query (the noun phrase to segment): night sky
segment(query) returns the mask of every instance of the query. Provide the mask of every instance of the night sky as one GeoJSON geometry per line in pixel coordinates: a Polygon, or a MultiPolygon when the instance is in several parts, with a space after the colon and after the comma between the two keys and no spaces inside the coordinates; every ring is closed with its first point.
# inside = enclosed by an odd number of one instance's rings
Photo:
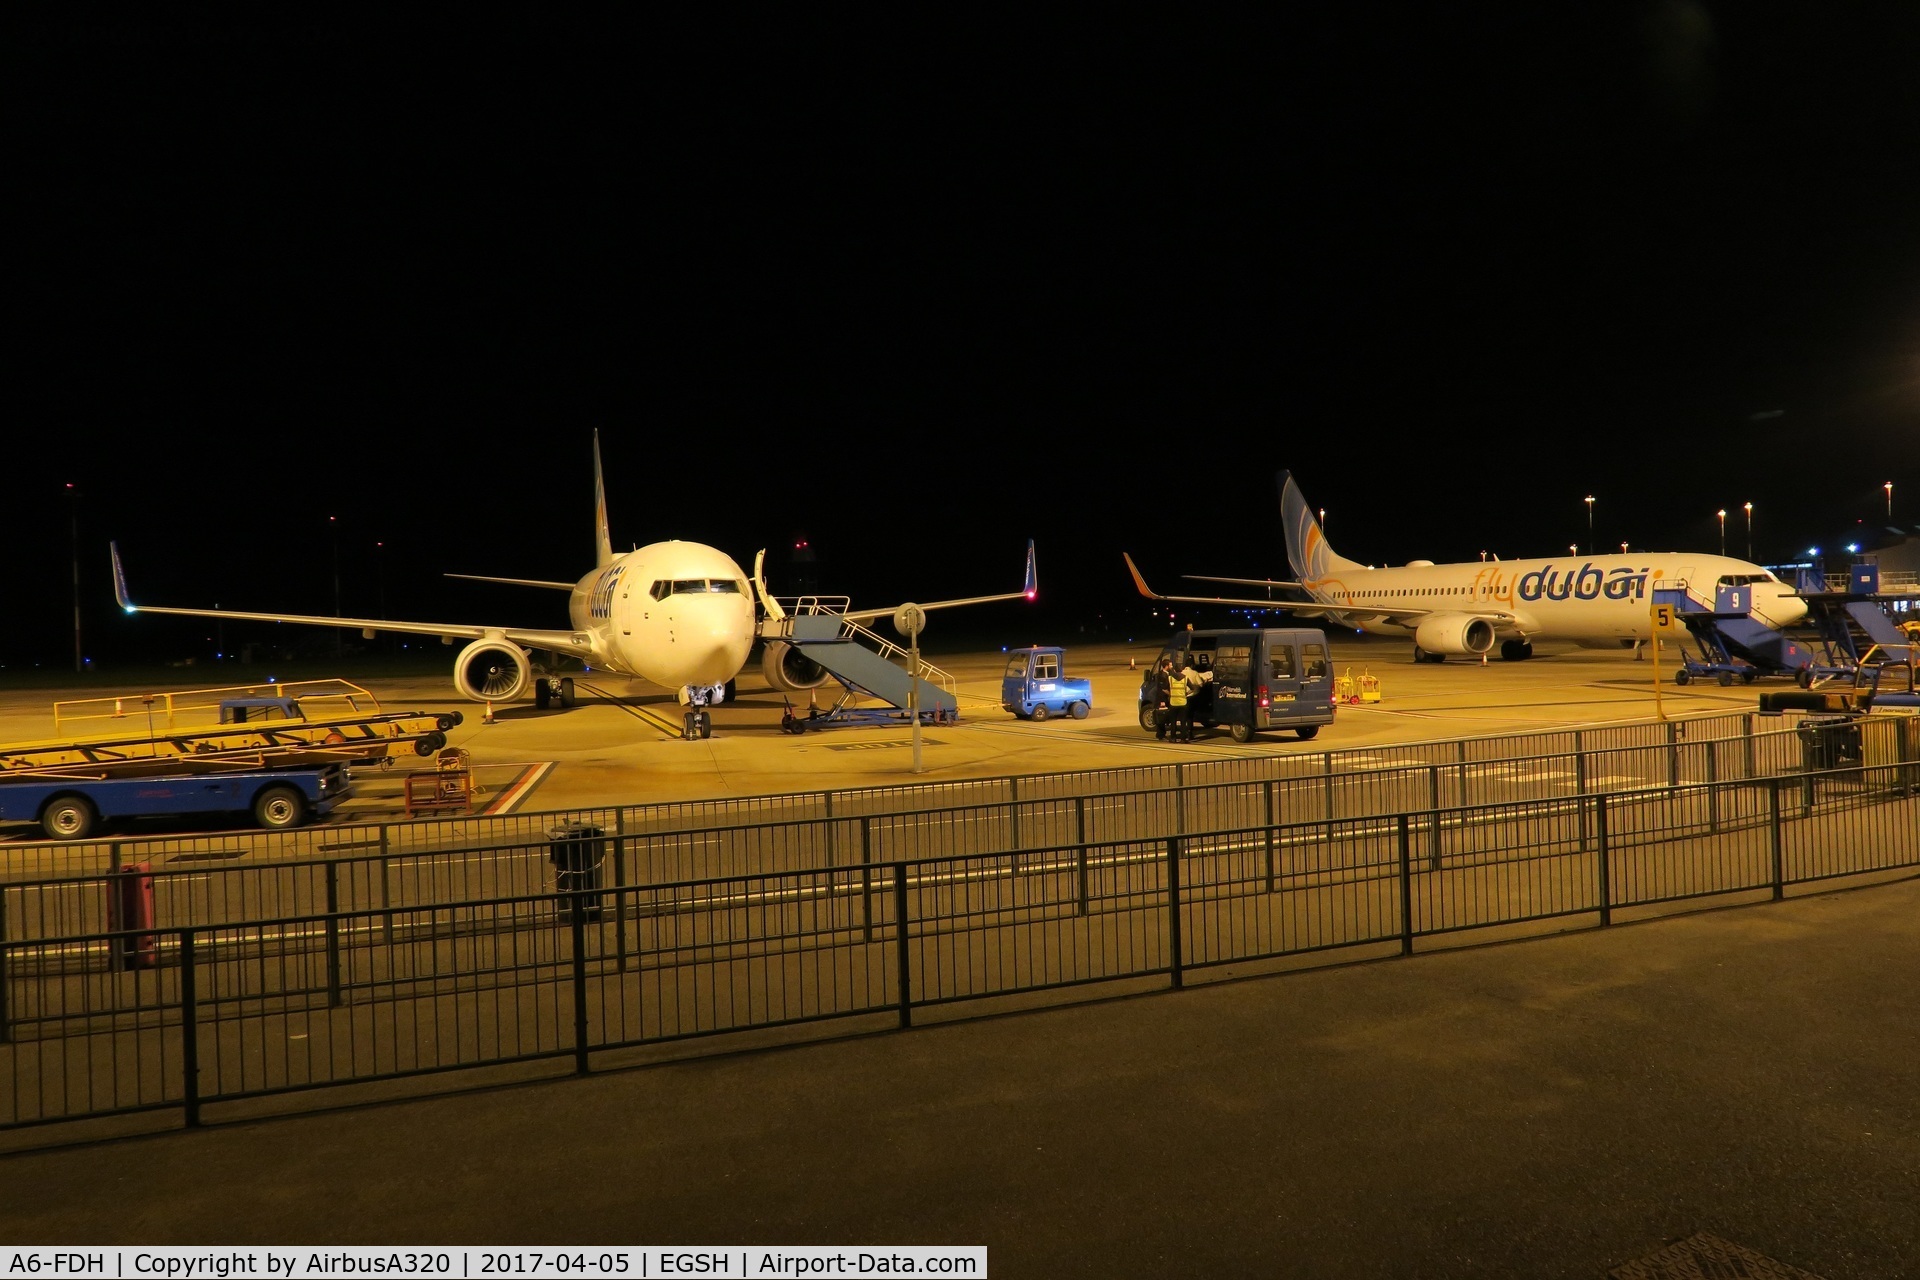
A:
{"type": "Polygon", "coordinates": [[[8,163],[7,552],[0,563],[0,663],[71,662],[68,482],[77,484],[88,650],[110,665],[192,651],[204,627],[113,615],[105,542],[119,538],[137,599],[330,613],[336,530],[346,613],[559,626],[558,597],[447,582],[443,570],[571,580],[591,565],[590,431],[602,431],[616,544],[697,538],[750,562],[767,545],[776,592],[793,589],[784,549],[804,537],[818,553],[817,584],[868,605],[1017,588],[1024,539],[1038,538],[1044,606],[1015,623],[1025,643],[1137,605],[1118,555],[1128,549],[1171,590],[1179,573],[1286,574],[1272,473],[1292,468],[1342,554],[1373,562],[1554,554],[1585,537],[1590,492],[1600,547],[1715,549],[1722,506],[1734,555],[1745,551],[1740,503],[1755,502],[1759,560],[1878,531],[1892,479],[1895,525],[1920,524],[1920,19],[1912,4],[1771,6],[1660,1],[1461,13],[1458,6],[1362,7],[1241,24],[1212,11],[1076,12],[1056,26],[1027,13],[734,10],[697,29],[653,19],[268,18],[249,24],[57,17],[9,36],[1,92],[8,163]]]}

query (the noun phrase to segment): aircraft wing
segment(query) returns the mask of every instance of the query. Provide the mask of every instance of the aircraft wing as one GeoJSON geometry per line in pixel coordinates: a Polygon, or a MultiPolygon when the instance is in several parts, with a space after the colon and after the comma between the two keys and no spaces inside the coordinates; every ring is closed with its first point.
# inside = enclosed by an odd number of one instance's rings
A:
{"type": "Polygon", "coordinates": [[[1434,614],[1464,614],[1500,623],[1516,622],[1513,614],[1504,610],[1475,607],[1471,609],[1385,606],[1374,604],[1348,604],[1266,599],[1243,599],[1163,595],[1152,590],[1128,554],[1123,552],[1123,556],[1138,591],[1145,598],[1161,601],[1212,604],[1246,608],[1276,609],[1306,615],[1336,615],[1367,618],[1385,618],[1409,623],[1434,614]]]}
{"type": "Polygon", "coordinates": [[[116,543],[110,545],[114,588],[117,602],[124,612],[212,618],[227,621],[273,622],[433,636],[452,639],[504,638],[519,644],[562,653],[585,652],[591,645],[586,633],[483,626],[471,624],[445,624],[389,620],[135,605],[130,599],[116,543]]]}
{"type": "Polygon", "coordinates": [[[1267,579],[1252,579],[1204,575],[1185,574],[1181,577],[1190,580],[1223,583],[1227,584],[1268,587],[1279,587],[1303,589],[1303,584],[1298,582],[1267,579]]]}
{"type": "MultiPolygon", "coordinates": [[[[1037,595],[1037,574],[1034,541],[1030,539],[1028,543],[1024,583],[1022,589],[1017,592],[922,603],[914,602],[922,611],[1018,599],[1033,600],[1037,595]]],[[[882,617],[889,617],[896,612],[896,607],[850,612],[840,615],[852,621],[868,621],[882,617]]]]}
{"type": "Polygon", "coordinates": [[[458,579],[566,591],[571,592],[577,587],[575,583],[536,580],[455,573],[446,573],[442,576],[458,579]]]}

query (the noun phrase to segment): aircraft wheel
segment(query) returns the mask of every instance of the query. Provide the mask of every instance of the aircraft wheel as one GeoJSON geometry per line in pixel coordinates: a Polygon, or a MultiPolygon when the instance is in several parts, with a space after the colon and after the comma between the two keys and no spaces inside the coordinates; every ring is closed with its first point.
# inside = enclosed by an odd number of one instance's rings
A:
{"type": "Polygon", "coordinates": [[[1233,740],[1237,743],[1244,744],[1251,743],[1255,736],[1255,730],[1250,724],[1236,724],[1230,726],[1230,733],[1233,740]]]}
{"type": "Polygon", "coordinates": [[[721,702],[731,703],[737,700],[736,679],[730,679],[725,684],[721,702]]]}
{"type": "Polygon", "coordinates": [[[1691,677],[1684,668],[1675,672],[1674,681],[1677,686],[1686,686],[1689,682],[1691,677]]]}
{"type": "Polygon", "coordinates": [[[92,834],[98,823],[98,814],[91,802],[82,796],[58,796],[41,811],[41,825],[46,834],[56,839],[69,840],[85,839],[92,834]]]}
{"type": "Polygon", "coordinates": [[[1416,644],[1413,648],[1413,652],[1412,661],[1416,664],[1422,663],[1426,660],[1426,656],[1423,650],[1416,644]]]}
{"type": "Polygon", "coordinates": [[[1069,706],[1069,713],[1075,720],[1084,720],[1089,715],[1089,707],[1086,702],[1076,701],[1069,706]]]}
{"type": "Polygon", "coordinates": [[[1296,729],[1297,737],[1303,741],[1308,741],[1313,739],[1319,731],[1319,726],[1303,726],[1296,729]]]}
{"type": "Polygon", "coordinates": [[[1158,722],[1157,709],[1153,706],[1142,704],[1139,710],[1139,724],[1142,729],[1151,733],[1158,732],[1159,726],[1158,722]]]}
{"type": "Polygon", "coordinates": [[[1733,677],[1732,673],[1723,671],[1717,674],[1717,683],[1722,687],[1730,687],[1733,682],[1733,677]]]}
{"type": "Polygon", "coordinates": [[[1530,641],[1521,643],[1521,659],[1526,660],[1531,659],[1534,655],[1533,650],[1533,646],[1530,641]]]}
{"type": "Polygon", "coordinates": [[[534,685],[535,706],[537,710],[543,711],[549,709],[551,701],[551,688],[546,678],[536,678],[534,685]]]}
{"type": "Polygon", "coordinates": [[[576,698],[573,678],[561,678],[559,685],[559,702],[562,708],[573,708],[576,704],[576,698]]]}
{"type": "Polygon", "coordinates": [[[268,830],[287,830],[300,826],[306,818],[306,804],[300,792],[289,786],[277,785],[265,788],[256,796],[252,808],[257,825],[268,830]]]}
{"type": "Polygon", "coordinates": [[[711,715],[703,710],[696,715],[698,736],[702,739],[710,739],[712,735],[711,715]]]}
{"type": "Polygon", "coordinates": [[[1050,710],[1046,703],[1036,703],[1031,710],[1030,718],[1037,722],[1043,722],[1049,718],[1050,710]]]}

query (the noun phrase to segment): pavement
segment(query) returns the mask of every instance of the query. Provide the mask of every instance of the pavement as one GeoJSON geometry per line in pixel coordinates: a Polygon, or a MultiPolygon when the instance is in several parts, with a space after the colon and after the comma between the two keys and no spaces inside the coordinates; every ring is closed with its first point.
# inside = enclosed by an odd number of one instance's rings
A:
{"type": "Polygon", "coordinates": [[[948,1023],[901,1032],[0,1158],[0,1236],[10,1243],[960,1243],[989,1245],[993,1276],[1597,1276],[1700,1230],[1829,1279],[1920,1274],[1920,880],[1560,935],[948,1023]]]}
{"type": "MultiPolygon", "coordinates": [[[[1380,676],[1386,699],[1377,705],[1347,707],[1309,744],[1277,732],[1242,747],[1222,732],[1188,745],[1157,742],[1136,724],[1139,669],[1150,664],[1160,642],[1069,646],[1067,673],[1091,678],[1095,703],[1089,719],[1025,723],[998,709],[999,683],[1006,660],[996,651],[934,656],[958,681],[963,721],[923,731],[925,780],[949,780],[1290,752],[1311,752],[1458,737],[1641,721],[1655,716],[1651,664],[1623,653],[1543,644],[1534,660],[1413,664],[1406,641],[1335,633],[1330,639],[1334,672],[1380,676]]],[[[739,680],[739,700],[714,711],[714,737],[693,743],[669,736],[658,726],[679,721],[673,695],[646,683],[596,675],[575,709],[538,711],[530,703],[495,707],[495,724],[482,723],[484,709],[458,698],[444,673],[362,679],[388,709],[459,710],[466,716],[449,741],[472,752],[489,803],[530,764],[551,761],[556,765],[517,805],[525,811],[895,784],[911,781],[910,729],[844,728],[793,737],[778,729],[784,702],[751,667],[739,680]]],[[[0,742],[43,740],[54,734],[51,704],[71,691],[0,689],[0,742]]],[[[1661,698],[1668,715],[1754,710],[1759,687],[1675,686],[1668,680],[1661,698]]],[[[407,759],[391,775],[357,774],[359,798],[342,807],[335,821],[373,821],[401,813],[399,770],[419,764],[407,759]]],[[[265,678],[268,668],[228,666],[175,680],[174,689],[265,678]]],[[[130,719],[104,722],[103,732],[139,722],[139,708],[129,700],[130,719]]],[[[85,697],[112,693],[96,685],[85,697]]]]}

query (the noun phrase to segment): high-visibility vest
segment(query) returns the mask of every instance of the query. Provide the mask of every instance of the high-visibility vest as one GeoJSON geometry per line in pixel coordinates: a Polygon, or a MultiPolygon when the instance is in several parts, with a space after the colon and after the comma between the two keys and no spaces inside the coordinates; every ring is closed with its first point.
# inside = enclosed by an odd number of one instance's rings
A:
{"type": "Polygon", "coordinates": [[[1188,698],[1188,689],[1185,680],[1179,677],[1174,677],[1168,684],[1168,700],[1170,706],[1179,707],[1186,705],[1188,698]]]}

